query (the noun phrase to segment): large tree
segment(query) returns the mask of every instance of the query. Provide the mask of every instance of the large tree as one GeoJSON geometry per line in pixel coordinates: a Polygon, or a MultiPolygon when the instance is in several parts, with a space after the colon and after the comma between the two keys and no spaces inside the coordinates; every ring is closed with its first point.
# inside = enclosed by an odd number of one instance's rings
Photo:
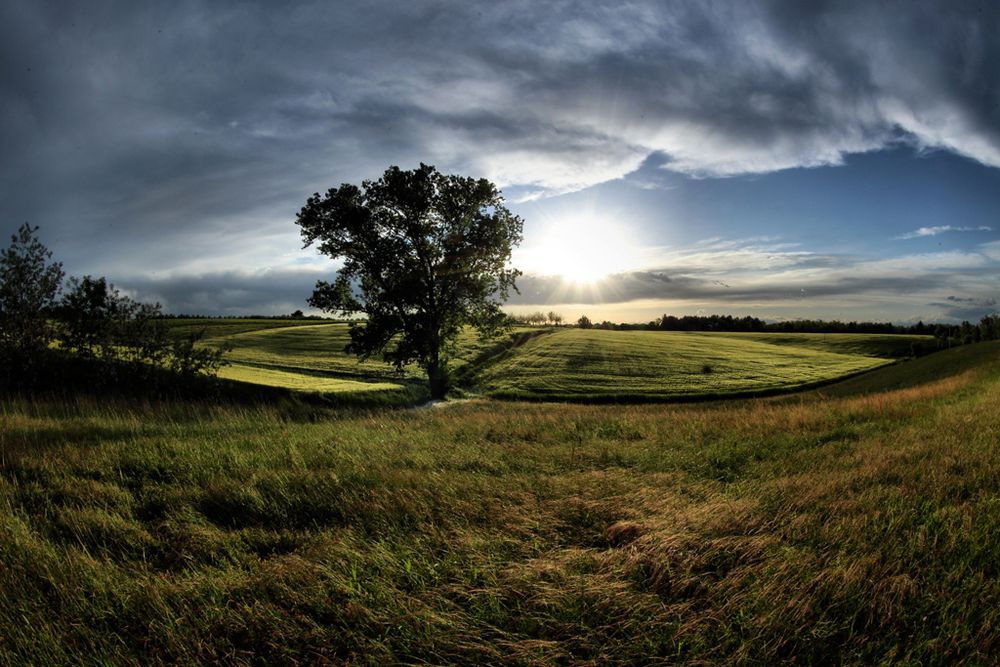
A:
{"type": "Polygon", "coordinates": [[[520,272],[508,266],[512,250],[522,239],[522,220],[508,210],[498,189],[489,180],[442,174],[432,166],[423,164],[408,172],[392,166],[376,181],[364,181],[360,187],[348,183],[309,198],[296,219],[307,247],[316,242],[321,253],[343,261],[334,282],[319,281],[309,302],[313,306],[345,317],[364,313],[365,319],[351,326],[348,350],[364,358],[379,354],[398,369],[414,361],[427,371],[432,398],[442,398],[447,390],[449,353],[462,326],[474,325],[484,337],[504,330],[509,319],[499,308],[520,272]]]}

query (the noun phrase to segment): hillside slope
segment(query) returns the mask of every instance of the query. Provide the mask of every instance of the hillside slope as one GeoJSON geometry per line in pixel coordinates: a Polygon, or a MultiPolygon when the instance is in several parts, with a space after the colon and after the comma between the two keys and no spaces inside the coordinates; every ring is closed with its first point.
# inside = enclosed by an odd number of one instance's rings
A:
{"type": "MultiPolygon", "coordinates": [[[[890,361],[879,356],[839,352],[841,342],[827,343],[816,337],[802,334],[802,345],[790,345],[786,335],[780,345],[744,336],[689,332],[660,332],[563,329],[532,340],[479,374],[480,385],[487,395],[503,398],[590,401],[629,401],[710,398],[774,392],[810,386],[884,365],[890,361]]],[[[862,347],[861,340],[852,339],[853,348],[862,347]]]]}

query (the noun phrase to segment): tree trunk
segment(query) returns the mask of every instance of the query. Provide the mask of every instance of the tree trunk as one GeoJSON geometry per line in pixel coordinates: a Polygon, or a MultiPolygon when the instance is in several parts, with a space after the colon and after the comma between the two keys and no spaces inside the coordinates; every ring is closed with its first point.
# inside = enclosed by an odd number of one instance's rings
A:
{"type": "Polygon", "coordinates": [[[448,371],[446,362],[436,361],[428,364],[426,370],[427,370],[429,387],[432,400],[444,399],[449,388],[448,384],[448,371]]]}

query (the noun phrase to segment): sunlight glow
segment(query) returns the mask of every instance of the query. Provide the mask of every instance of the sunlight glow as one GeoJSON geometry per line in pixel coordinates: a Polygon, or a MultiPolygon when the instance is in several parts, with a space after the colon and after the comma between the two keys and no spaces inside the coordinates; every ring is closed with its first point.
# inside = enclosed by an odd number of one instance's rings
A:
{"type": "Polygon", "coordinates": [[[556,275],[571,283],[580,284],[593,284],[611,275],[637,268],[642,251],[633,242],[630,234],[626,228],[611,221],[590,215],[553,220],[548,223],[540,239],[526,259],[531,271],[544,275],[556,275]]]}

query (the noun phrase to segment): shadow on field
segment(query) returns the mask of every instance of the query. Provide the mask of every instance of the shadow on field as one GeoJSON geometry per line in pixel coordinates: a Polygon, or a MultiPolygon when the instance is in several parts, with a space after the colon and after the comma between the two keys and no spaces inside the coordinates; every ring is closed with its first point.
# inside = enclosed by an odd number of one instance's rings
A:
{"type": "Polygon", "coordinates": [[[944,350],[915,359],[908,359],[883,367],[831,383],[823,389],[822,394],[833,397],[845,397],[883,391],[912,388],[919,385],[955,376],[995,360],[1000,351],[1000,341],[991,341],[965,345],[948,350],[944,350]]]}

